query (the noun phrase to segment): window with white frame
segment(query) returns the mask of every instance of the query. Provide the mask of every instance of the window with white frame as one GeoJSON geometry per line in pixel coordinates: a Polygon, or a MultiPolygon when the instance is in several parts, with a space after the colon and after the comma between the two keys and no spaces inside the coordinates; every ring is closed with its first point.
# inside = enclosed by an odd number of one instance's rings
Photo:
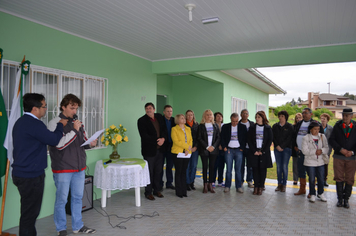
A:
{"type": "Polygon", "coordinates": [[[261,111],[267,112],[266,111],[266,105],[258,103],[256,103],[256,112],[261,111]]]}
{"type": "Polygon", "coordinates": [[[246,109],[247,109],[247,100],[240,99],[235,97],[232,97],[231,102],[232,107],[231,108],[231,113],[236,113],[240,115],[241,111],[241,110],[246,109]]]}
{"type": "MultiPolygon", "coordinates": [[[[78,110],[78,119],[82,121],[88,136],[89,137],[97,131],[106,128],[106,121],[107,79],[93,76],[76,73],[32,65],[30,65],[30,73],[25,77],[23,94],[30,92],[43,94],[45,96],[47,105],[47,113],[41,120],[47,125],[49,121],[58,115],[60,111],[60,103],[62,99],[66,94],[71,93],[75,94],[82,101],[82,105],[78,110]]],[[[3,60],[0,73],[1,77],[0,83],[8,118],[10,114],[17,72],[20,67],[19,63],[3,60]]]]}

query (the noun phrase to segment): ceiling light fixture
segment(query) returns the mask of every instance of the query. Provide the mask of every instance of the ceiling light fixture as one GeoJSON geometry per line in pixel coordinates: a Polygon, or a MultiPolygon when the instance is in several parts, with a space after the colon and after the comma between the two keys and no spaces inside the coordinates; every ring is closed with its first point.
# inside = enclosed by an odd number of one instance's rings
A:
{"type": "Polygon", "coordinates": [[[185,7],[188,11],[189,13],[189,21],[192,22],[192,10],[197,6],[194,4],[186,4],[185,7]]]}
{"type": "Polygon", "coordinates": [[[219,21],[219,18],[217,17],[212,17],[210,18],[202,19],[202,23],[205,24],[215,23],[219,21]]]}

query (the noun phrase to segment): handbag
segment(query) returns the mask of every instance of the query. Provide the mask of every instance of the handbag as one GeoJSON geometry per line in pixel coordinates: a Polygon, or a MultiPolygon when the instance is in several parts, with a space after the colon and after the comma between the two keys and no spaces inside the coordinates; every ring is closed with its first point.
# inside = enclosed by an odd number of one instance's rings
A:
{"type": "MultiPolygon", "coordinates": [[[[329,156],[326,154],[322,154],[322,158],[324,162],[324,164],[328,164],[329,162],[329,156]]],[[[321,140],[323,143],[323,135],[321,135],[321,140]]]]}

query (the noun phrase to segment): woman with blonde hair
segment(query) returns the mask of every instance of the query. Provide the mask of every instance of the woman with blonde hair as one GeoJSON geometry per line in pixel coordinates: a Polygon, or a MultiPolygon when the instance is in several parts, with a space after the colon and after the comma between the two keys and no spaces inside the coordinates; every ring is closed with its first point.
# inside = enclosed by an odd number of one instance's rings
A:
{"type": "Polygon", "coordinates": [[[175,187],[176,195],[181,198],[183,197],[187,197],[186,178],[186,172],[189,162],[189,158],[184,157],[178,157],[178,154],[182,153],[186,156],[191,153],[193,141],[192,139],[191,130],[188,126],[185,125],[186,122],[184,114],[179,114],[175,116],[175,120],[176,126],[173,127],[171,131],[172,147],[171,151],[175,168],[175,187]]]}
{"type": "Polygon", "coordinates": [[[210,193],[215,193],[211,183],[215,182],[216,176],[214,169],[216,158],[218,154],[218,149],[220,142],[220,134],[219,129],[214,122],[214,118],[213,113],[210,109],[204,111],[201,122],[198,127],[198,132],[197,136],[198,146],[199,153],[201,157],[203,168],[203,176],[204,186],[203,193],[207,193],[209,189],[210,193]],[[209,167],[209,179],[208,181],[207,171],[209,167]]]}

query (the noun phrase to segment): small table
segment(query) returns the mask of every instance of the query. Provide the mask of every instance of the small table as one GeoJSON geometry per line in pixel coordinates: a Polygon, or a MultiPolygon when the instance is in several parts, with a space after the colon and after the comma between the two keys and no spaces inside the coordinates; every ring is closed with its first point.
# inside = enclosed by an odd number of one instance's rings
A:
{"type": "Polygon", "coordinates": [[[103,160],[98,160],[95,167],[94,184],[97,188],[102,189],[102,193],[101,206],[106,208],[106,197],[111,198],[111,190],[119,190],[126,189],[135,188],[135,196],[136,206],[141,206],[140,195],[140,187],[144,187],[150,184],[150,177],[149,173],[148,164],[146,160],[135,158],[121,158],[118,160],[114,160],[111,164],[105,165],[104,169],[103,160]]]}

